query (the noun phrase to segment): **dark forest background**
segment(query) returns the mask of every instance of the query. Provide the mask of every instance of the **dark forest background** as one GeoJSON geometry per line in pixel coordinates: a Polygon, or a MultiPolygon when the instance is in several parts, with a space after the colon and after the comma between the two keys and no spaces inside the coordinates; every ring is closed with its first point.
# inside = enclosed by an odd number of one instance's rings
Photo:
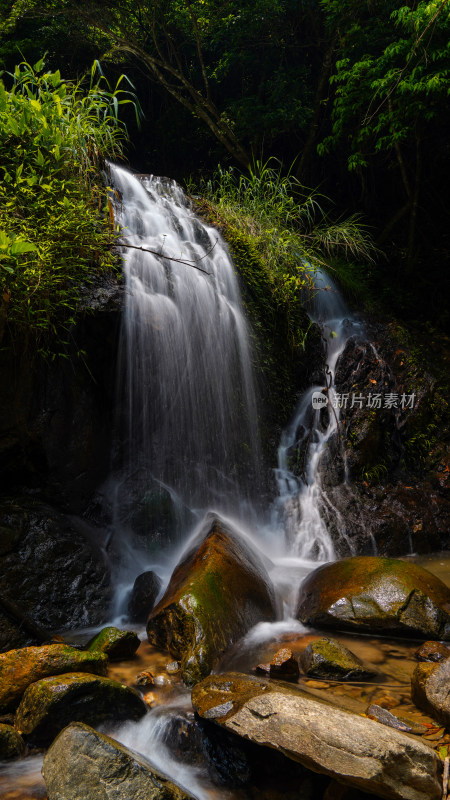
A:
{"type": "Polygon", "coordinates": [[[385,0],[173,0],[88,2],[81,0],[0,2],[0,67],[8,74],[21,59],[33,63],[45,55],[46,67],[71,80],[88,73],[95,58],[112,85],[123,72],[133,84],[142,112],[139,126],[131,105],[124,111],[130,139],[125,158],[134,169],[198,183],[212,175],[219,164],[253,171],[273,157],[307,187],[318,188],[331,216],[360,213],[380,251],[375,264],[360,267],[360,280],[368,294],[389,313],[423,326],[430,323],[442,332],[448,323],[449,289],[448,264],[450,250],[449,227],[450,83],[450,3],[385,0]]]}

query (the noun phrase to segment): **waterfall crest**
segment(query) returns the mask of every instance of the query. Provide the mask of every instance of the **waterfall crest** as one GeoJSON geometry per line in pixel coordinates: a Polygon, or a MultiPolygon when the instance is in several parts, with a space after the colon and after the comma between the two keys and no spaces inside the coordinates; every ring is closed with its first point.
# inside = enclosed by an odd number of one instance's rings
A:
{"type": "Polygon", "coordinates": [[[142,492],[152,485],[164,487],[179,504],[196,512],[212,507],[220,511],[248,513],[251,494],[257,484],[260,465],[256,398],[247,324],[243,312],[237,280],[227,247],[217,230],[201,222],[195,215],[187,198],[174,181],[151,177],[139,179],[120,167],[111,165],[111,182],[121,199],[115,199],[116,218],[127,246],[122,248],[126,286],[126,297],[119,365],[125,435],[122,456],[125,474],[141,485],[142,492]],[[132,248],[143,248],[159,255],[132,248]]]}

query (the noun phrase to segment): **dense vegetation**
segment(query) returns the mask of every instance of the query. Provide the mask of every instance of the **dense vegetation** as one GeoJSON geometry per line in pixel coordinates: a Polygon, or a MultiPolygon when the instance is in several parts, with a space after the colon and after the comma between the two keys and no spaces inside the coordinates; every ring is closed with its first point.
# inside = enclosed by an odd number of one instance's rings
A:
{"type": "Polygon", "coordinates": [[[78,304],[83,284],[90,279],[94,265],[97,270],[111,269],[114,265],[111,249],[114,233],[104,184],[100,181],[99,168],[106,156],[120,156],[124,135],[117,116],[119,103],[129,102],[118,87],[112,92],[102,86],[102,77],[96,76],[97,64],[93,67],[90,84],[84,91],[83,84],[64,81],[59,72],[45,71],[42,60],[33,67],[25,62],[16,67],[10,81],[10,91],[0,80],[0,151],[1,159],[0,208],[0,271],[3,294],[3,329],[6,321],[33,333],[34,338],[43,349],[47,347],[50,333],[61,333],[69,327],[78,304]]]}
{"type": "MultiPolygon", "coordinates": [[[[389,311],[408,319],[446,323],[448,279],[445,263],[450,251],[448,236],[448,96],[450,89],[450,0],[371,0],[365,4],[352,0],[163,0],[98,2],[91,0],[0,0],[3,19],[0,30],[0,61],[11,70],[21,52],[28,61],[38,59],[46,49],[48,66],[77,81],[97,57],[113,80],[124,70],[134,82],[147,118],[140,133],[128,117],[132,143],[126,155],[137,168],[207,182],[222,163],[222,178],[230,189],[230,177],[239,167],[247,180],[249,166],[276,157],[282,165],[282,174],[333,198],[336,206],[322,199],[320,204],[332,222],[361,212],[383,254],[370,271],[355,264],[343,271],[343,277],[359,297],[372,296],[389,311]]],[[[266,224],[268,232],[279,225],[277,221],[266,224]]],[[[305,189],[302,200],[315,196],[305,189]]]]}

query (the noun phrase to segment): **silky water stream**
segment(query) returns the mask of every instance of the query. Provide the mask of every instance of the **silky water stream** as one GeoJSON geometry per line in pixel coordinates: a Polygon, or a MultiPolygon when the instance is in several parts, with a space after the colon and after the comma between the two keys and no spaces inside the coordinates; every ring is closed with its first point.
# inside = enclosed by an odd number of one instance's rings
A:
{"type": "MultiPolygon", "coordinates": [[[[283,642],[298,656],[310,639],[309,633],[293,616],[295,596],[302,578],[313,568],[336,557],[328,527],[330,516],[343,537],[346,525],[331,504],[321,481],[320,464],[331,439],[339,434],[339,410],[333,386],[336,364],[350,336],[363,334],[361,323],[352,317],[332,280],[320,270],[316,273],[315,294],[308,306],[311,319],[321,327],[326,349],[327,383],[311,387],[302,395],[292,421],[281,437],[275,474],[278,494],[270,509],[260,507],[261,455],[258,434],[258,407],[249,334],[230,253],[217,230],[197,218],[183,192],[174,182],[150,177],[140,179],[111,164],[110,178],[117,222],[122,230],[126,299],[119,358],[118,392],[121,411],[117,425],[117,442],[110,488],[114,509],[113,538],[120,541],[120,562],[115,564],[116,600],[112,615],[114,623],[127,628],[126,601],[136,575],[152,568],[167,582],[175,564],[209,508],[224,517],[272,561],[271,577],[280,598],[281,618],[275,623],[260,623],[227,653],[218,668],[251,671],[256,664],[268,659],[283,642]],[[148,546],[134,509],[147,510],[162,500],[169,508],[166,534],[148,546]],[[292,469],[293,452],[302,452],[303,470],[292,469]]],[[[174,754],[171,739],[173,729],[192,717],[189,695],[177,678],[168,676],[165,668],[171,659],[145,643],[145,631],[140,631],[142,642],[136,659],[110,667],[110,675],[132,685],[137,672],[149,670],[160,678],[147,697],[151,710],[141,722],[127,724],[110,731],[116,739],[146,756],[156,766],[201,799],[235,797],[233,791],[213,785],[203,770],[174,754]]],[[[359,637],[341,637],[365,661],[379,667],[401,694],[411,670],[414,645],[359,637]]],[[[0,770],[0,797],[10,800],[46,796],[39,774],[42,758],[36,755],[0,770]]],[[[371,683],[366,696],[387,690],[371,683]]],[[[88,639],[91,632],[80,632],[80,642],[88,639]]]]}

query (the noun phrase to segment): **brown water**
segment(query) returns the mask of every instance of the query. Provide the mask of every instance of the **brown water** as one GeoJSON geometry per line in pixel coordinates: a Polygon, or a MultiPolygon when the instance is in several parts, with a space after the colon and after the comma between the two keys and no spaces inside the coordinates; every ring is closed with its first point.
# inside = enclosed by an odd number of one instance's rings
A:
{"type": "MultiPolygon", "coordinates": [[[[421,641],[360,635],[309,631],[303,634],[285,632],[270,642],[246,645],[239,643],[226,654],[219,666],[220,671],[236,670],[251,674],[257,664],[268,662],[281,646],[288,646],[298,658],[310,641],[322,635],[328,635],[339,640],[377,673],[373,680],[361,682],[344,682],[324,680],[311,680],[306,676],[301,676],[298,683],[301,688],[316,697],[325,699],[357,713],[364,713],[369,705],[374,703],[389,709],[395,714],[429,726],[429,735],[421,738],[434,748],[450,744],[450,737],[436,725],[432,719],[412,705],[410,695],[410,677],[417,663],[414,654],[421,641]]],[[[136,687],[136,676],[142,672],[151,672],[154,684],[139,687],[150,710],[187,698],[179,673],[167,672],[167,666],[173,663],[173,658],[143,641],[136,656],[130,660],[110,665],[108,675],[112,678],[136,687]]],[[[0,800],[45,800],[46,794],[41,774],[42,756],[34,755],[15,762],[0,765],[0,800]]],[[[450,552],[412,559],[450,585],[450,552]]],[[[205,793],[212,798],[239,798],[239,793],[211,790],[205,793]]]]}

